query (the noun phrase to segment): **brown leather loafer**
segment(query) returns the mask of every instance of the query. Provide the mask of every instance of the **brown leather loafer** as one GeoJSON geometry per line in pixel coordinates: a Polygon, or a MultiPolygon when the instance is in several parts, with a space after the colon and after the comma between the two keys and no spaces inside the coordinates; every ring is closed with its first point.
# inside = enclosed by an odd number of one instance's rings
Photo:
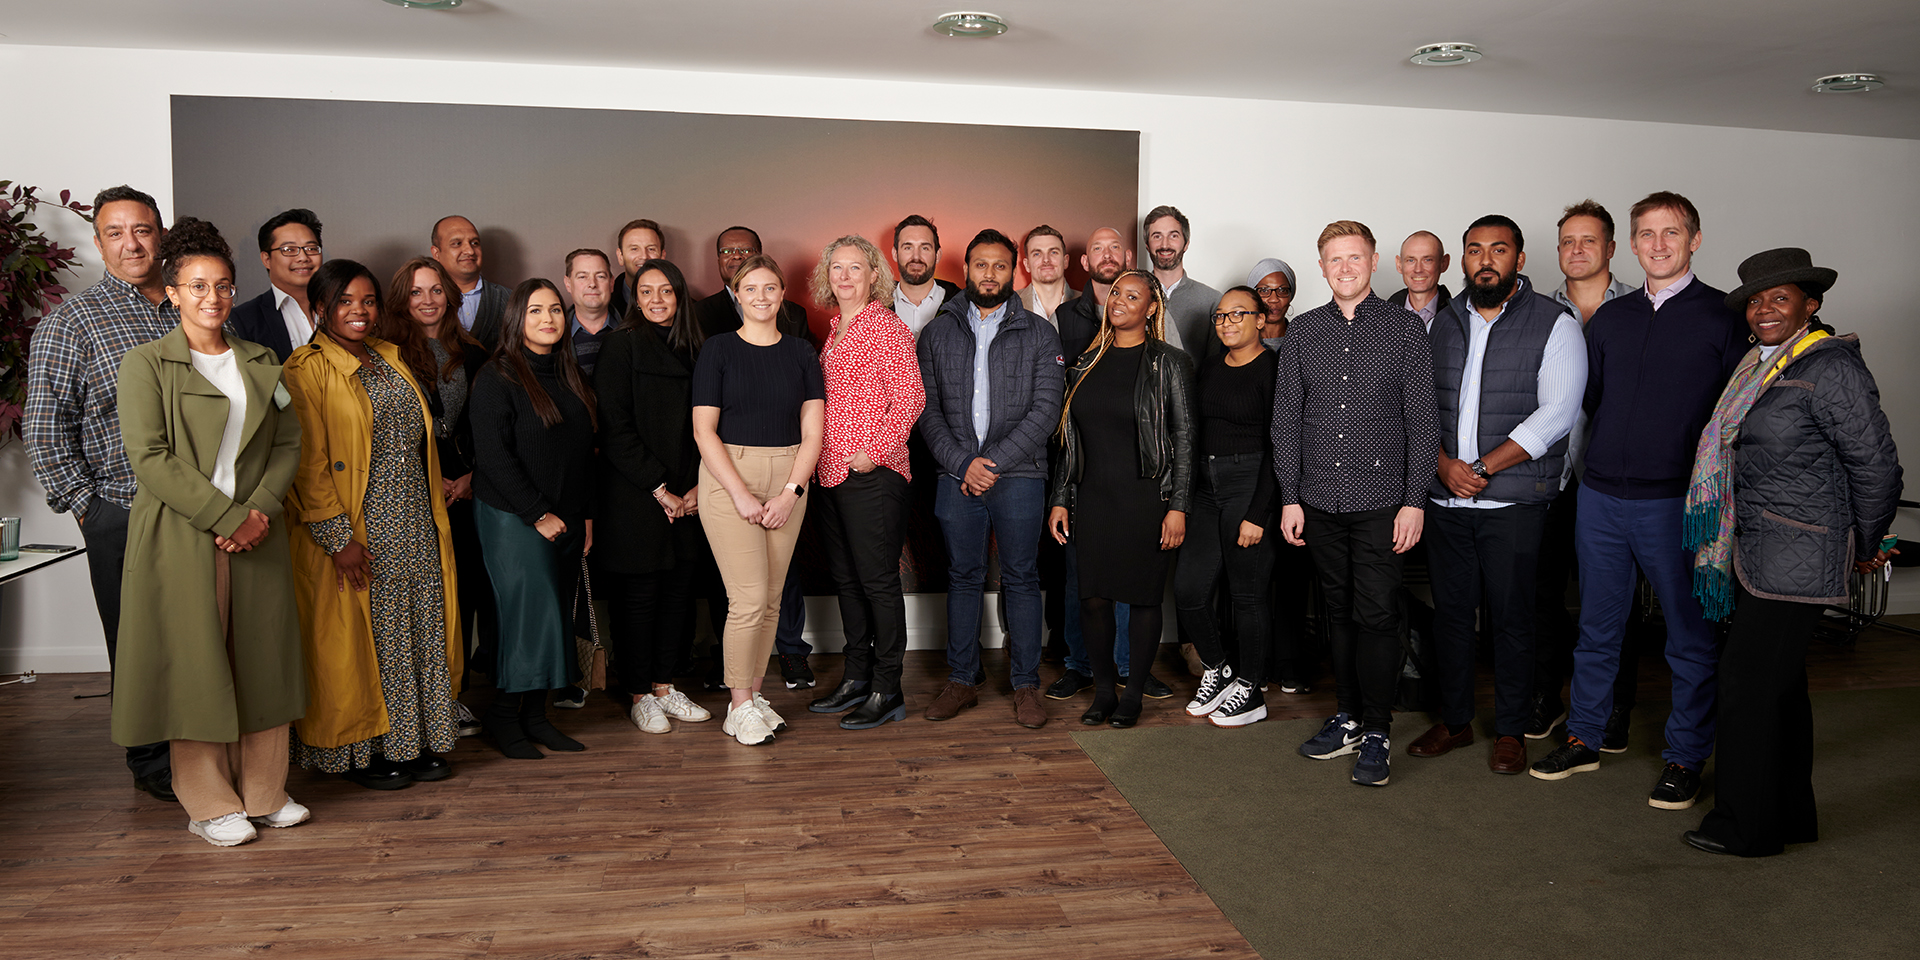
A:
{"type": "Polygon", "coordinates": [[[1048,717],[1040,691],[1036,686],[1016,689],[1013,694],[1014,716],[1018,724],[1029,729],[1038,729],[1045,726],[1048,721],[1048,717]]]}
{"type": "Polygon", "coordinates": [[[1513,736],[1502,736],[1497,739],[1489,762],[1489,770],[1495,774],[1516,775],[1526,772],[1528,761],[1527,752],[1524,740],[1513,736]]]}
{"type": "Polygon", "coordinates": [[[1407,751],[1411,756],[1425,758],[1439,757],[1455,749],[1471,745],[1475,739],[1470,725],[1457,734],[1450,734],[1446,723],[1438,723],[1412,742],[1407,751]]]}
{"type": "Polygon", "coordinates": [[[945,686],[925,710],[924,717],[932,721],[944,721],[956,716],[963,710],[977,704],[978,697],[977,688],[949,680],[945,686]]]}

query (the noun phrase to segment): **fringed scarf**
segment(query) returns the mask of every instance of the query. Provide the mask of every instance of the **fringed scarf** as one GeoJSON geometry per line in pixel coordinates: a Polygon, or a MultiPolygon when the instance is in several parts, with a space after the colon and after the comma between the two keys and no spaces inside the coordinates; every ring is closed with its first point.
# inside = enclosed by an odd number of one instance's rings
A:
{"type": "Polygon", "coordinates": [[[1696,553],[1693,571],[1693,591],[1707,620],[1722,620],[1733,612],[1735,593],[1731,566],[1735,510],[1733,498],[1733,457],[1729,444],[1738,436],[1744,420],[1767,382],[1781,369],[1828,333],[1814,322],[1795,341],[1776,351],[1770,361],[1763,362],[1758,344],[1744,356],[1727,384],[1697,445],[1695,462],[1685,503],[1682,546],[1696,553]]]}

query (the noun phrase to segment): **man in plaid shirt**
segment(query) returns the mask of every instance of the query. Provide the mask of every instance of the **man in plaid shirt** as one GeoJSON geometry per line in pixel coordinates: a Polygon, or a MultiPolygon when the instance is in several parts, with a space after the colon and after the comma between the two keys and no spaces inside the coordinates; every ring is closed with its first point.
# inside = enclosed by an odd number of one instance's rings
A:
{"type": "MultiPolygon", "coordinates": [[[[36,477],[48,492],[47,501],[52,510],[76,515],[87,549],[90,575],[111,664],[115,659],[122,573],[129,513],[137,484],[122,440],[117,409],[117,377],[122,357],[132,348],[160,337],[178,325],[179,313],[166,299],[157,248],[165,231],[157,204],[150,195],[124,185],[104,190],[95,197],[94,245],[105,263],[106,275],[86,291],[70,299],[36,326],[30,344],[24,435],[36,477]]],[[[167,742],[127,748],[127,763],[137,788],[165,801],[173,801],[167,742]]]]}

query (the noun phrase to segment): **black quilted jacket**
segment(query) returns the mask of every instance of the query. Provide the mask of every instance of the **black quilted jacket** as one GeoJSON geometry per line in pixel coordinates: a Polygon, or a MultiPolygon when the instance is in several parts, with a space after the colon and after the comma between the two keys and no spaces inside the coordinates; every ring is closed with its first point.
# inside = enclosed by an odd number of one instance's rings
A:
{"type": "Polygon", "coordinates": [[[1759,395],[1734,441],[1735,569],[1742,585],[1754,595],[1770,599],[1825,603],[1846,603],[1852,560],[1872,558],[1891,523],[1902,486],[1902,471],[1874,379],[1862,359],[1856,336],[1850,334],[1822,339],[1778,373],[1759,395]]]}

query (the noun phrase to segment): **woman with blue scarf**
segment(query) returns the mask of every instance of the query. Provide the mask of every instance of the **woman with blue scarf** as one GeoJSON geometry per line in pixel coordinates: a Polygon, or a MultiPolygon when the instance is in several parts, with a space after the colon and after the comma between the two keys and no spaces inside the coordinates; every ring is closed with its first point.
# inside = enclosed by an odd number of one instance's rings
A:
{"type": "Polygon", "coordinates": [[[1815,316],[1838,273],[1812,265],[1807,250],[1783,248],[1755,254],[1738,267],[1742,284],[1725,299],[1730,309],[1743,310],[1757,343],[1739,363],[1700,439],[1686,507],[1685,545],[1696,552],[1695,592],[1710,620],[1731,617],[1730,632],[1718,666],[1717,783],[1714,808],[1683,841],[1704,852],[1756,857],[1781,853],[1785,844],[1814,842],[1818,831],[1812,784],[1812,715],[1805,666],[1807,644],[1827,604],[1846,604],[1850,575],[1878,572],[1893,551],[1883,542],[1895,510],[1903,476],[1875,383],[1853,334],[1837,336],[1815,316]]]}

